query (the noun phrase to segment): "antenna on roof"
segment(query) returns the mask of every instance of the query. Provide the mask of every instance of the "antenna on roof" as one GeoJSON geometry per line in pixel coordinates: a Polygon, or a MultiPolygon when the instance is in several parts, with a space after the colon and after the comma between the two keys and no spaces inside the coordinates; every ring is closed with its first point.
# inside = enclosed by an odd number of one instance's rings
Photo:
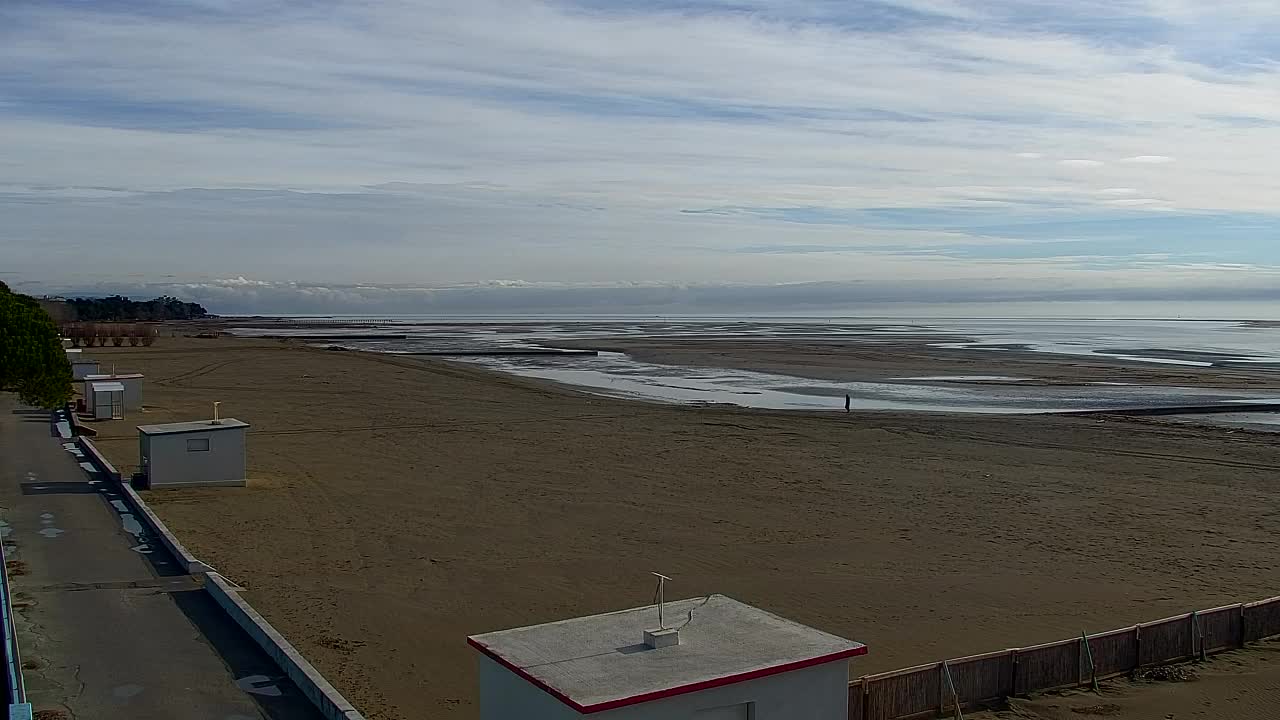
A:
{"type": "Polygon", "coordinates": [[[651,572],[652,575],[659,579],[656,591],[657,605],[659,621],[659,629],[666,630],[663,617],[664,599],[664,586],[666,581],[672,580],[672,578],[656,572],[651,572]]]}
{"type": "Polygon", "coordinates": [[[213,419],[211,424],[216,425],[222,424],[219,417],[219,407],[222,402],[213,402],[213,419]]]}
{"type": "Polygon", "coordinates": [[[664,617],[664,589],[665,582],[673,579],[655,571],[650,573],[658,579],[658,584],[655,590],[655,598],[658,611],[659,627],[655,629],[648,629],[643,632],[643,644],[652,650],[680,644],[679,628],[666,629],[664,617]]]}

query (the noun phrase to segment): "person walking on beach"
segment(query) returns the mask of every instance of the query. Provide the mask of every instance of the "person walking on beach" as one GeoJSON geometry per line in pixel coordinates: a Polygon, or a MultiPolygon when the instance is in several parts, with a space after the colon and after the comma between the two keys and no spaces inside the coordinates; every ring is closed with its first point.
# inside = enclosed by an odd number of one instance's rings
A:
{"type": "Polygon", "coordinates": [[[846,393],[844,401],[844,408],[846,413],[849,413],[851,409],[851,398],[850,394],[846,393]]]}

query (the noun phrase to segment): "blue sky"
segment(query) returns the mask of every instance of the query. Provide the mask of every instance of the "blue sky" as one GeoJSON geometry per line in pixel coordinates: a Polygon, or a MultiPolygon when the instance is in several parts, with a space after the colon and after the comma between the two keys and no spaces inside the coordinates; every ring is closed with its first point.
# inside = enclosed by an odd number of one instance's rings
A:
{"type": "Polygon", "coordinates": [[[590,289],[651,287],[814,288],[825,303],[839,286],[864,303],[880,295],[931,302],[1063,298],[1280,299],[1280,5],[1272,1],[1085,0],[1069,3],[1003,0],[724,0],[682,1],[192,0],[188,2],[9,0],[0,5],[0,279],[34,291],[146,286],[217,298],[269,287],[271,304],[328,297],[330,305],[457,287],[590,289]]]}

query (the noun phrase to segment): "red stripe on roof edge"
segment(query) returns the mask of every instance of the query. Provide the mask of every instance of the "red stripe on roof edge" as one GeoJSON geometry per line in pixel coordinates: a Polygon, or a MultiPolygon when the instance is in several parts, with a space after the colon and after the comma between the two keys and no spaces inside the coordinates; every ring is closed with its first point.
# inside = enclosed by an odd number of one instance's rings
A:
{"type": "Polygon", "coordinates": [[[582,714],[590,714],[623,707],[766,677],[868,654],[868,648],[863,646],[802,660],[655,691],[584,706],[557,689],[547,684],[515,665],[473,638],[467,637],[467,643],[514,673],[582,714]]]}

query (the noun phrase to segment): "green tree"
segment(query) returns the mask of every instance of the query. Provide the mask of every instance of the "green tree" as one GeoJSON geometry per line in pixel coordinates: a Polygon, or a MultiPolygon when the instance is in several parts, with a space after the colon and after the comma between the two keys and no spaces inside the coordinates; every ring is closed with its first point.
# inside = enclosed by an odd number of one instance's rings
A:
{"type": "Polygon", "coordinates": [[[146,301],[134,301],[129,298],[117,295],[100,298],[72,298],[66,301],[68,312],[74,314],[79,320],[87,322],[100,321],[152,321],[197,319],[209,316],[207,310],[197,303],[184,302],[176,298],[165,296],[146,301]]]}
{"type": "Polygon", "coordinates": [[[11,291],[4,283],[0,281],[0,390],[16,391],[23,402],[35,406],[53,408],[68,402],[72,396],[72,371],[54,322],[35,299],[11,291]]]}

